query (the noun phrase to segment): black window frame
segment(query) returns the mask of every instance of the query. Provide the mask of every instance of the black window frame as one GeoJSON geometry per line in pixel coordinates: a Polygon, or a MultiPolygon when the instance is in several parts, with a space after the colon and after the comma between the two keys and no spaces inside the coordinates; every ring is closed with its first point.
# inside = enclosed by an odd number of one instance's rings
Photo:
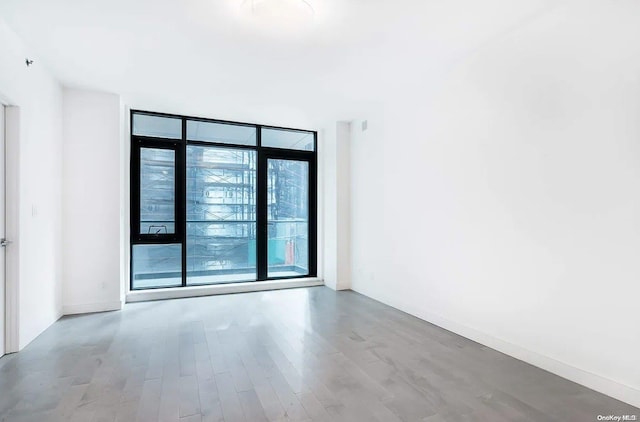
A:
{"type": "Polygon", "coordinates": [[[129,289],[132,291],[189,287],[187,283],[187,272],[186,163],[187,157],[186,151],[188,145],[255,150],[257,155],[256,184],[256,280],[251,282],[317,277],[317,161],[318,139],[317,131],[188,116],[131,109],[130,114],[130,259],[130,278],[129,289]],[[268,277],[268,233],[267,176],[269,159],[281,159],[307,162],[309,167],[309,176],[308,257],[308,274],[283,277],[268,277]],[[175,151],[175,233],[146,234],[140,233],[140,148],[170,149],[175,151]],[[181,265],[182,284],[178,286],[134,288],[133,269],[133,249],[135,245],[155,245],[180,244],[182,248],[181,265]],[[192,141],[187,139],[187,121],[199,121],[256,128],[256,145],[249,145],[202,141],[192,141]],[[181,139],[133,135],[133,123],[135,114],[181,119],[182,125],[181,139]],[[312,151],[271,147],[262,147],[261,136],[262,129],[270,129],[308,133],[313,134],[314,147],[312,151]]]}

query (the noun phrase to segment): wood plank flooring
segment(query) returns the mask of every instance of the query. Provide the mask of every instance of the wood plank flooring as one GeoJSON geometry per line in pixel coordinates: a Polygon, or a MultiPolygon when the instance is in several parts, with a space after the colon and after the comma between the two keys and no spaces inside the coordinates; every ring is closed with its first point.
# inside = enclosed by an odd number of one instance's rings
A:
{"type": "Polygon", "coordinates": [[[640,415],[640,410],[480,345],[353,292],[336,292],[324,287],[130,304],[123,311],[61,318],[23,351],[0,359],[0,421],[223,421],[227,422],[292,421],[421,421],[428,422],[451,421],[595,421],[598,415],[640,415]]]}

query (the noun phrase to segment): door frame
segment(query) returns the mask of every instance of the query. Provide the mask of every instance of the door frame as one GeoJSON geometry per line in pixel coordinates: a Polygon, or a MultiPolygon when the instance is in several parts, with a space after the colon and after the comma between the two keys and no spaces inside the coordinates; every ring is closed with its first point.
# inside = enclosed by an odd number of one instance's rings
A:
{"type": "MultiPolygon", "coordinates": [[[[308,238],[309,276],[317,277],[317,183],[317,156],[315,152],[296,150],[285,150],[277,148],[262,147],[258,153],[258,171],[257,224],[260,241],[257,246],[258,280],[269,280],[293,278],[297,278],[301,276],[281,277],[268,277],[268,217],[267,213],[268,207],[267,203],[268,179],[268,161],[271,159],[307,162],[309,167],[308,208],[310,210],[308,218],[308,238]]],[[[317,136],[315,141],[317,150],[317,136]]]]}
{"type": "Polygon", "coordinates": [[[0,93],[0,105],[5,108],[4,140],[5,156],[5,237],[12,242],[5,250],[5,354],[19,352],[19,226],[19,186],[20,132],[20,108],[0,93]]]}

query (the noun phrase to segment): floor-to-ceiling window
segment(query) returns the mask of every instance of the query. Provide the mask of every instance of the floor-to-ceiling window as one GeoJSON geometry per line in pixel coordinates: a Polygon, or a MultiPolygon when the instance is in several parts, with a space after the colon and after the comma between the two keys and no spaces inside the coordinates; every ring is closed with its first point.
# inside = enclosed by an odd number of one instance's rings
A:
{"type": "Polygon", "coordinates": [[[145,289],[227,283],[316,276],[316,149],[317,133],[310,131],[169,115],[138,111],[131,112],[131,289],[145,289]]]}

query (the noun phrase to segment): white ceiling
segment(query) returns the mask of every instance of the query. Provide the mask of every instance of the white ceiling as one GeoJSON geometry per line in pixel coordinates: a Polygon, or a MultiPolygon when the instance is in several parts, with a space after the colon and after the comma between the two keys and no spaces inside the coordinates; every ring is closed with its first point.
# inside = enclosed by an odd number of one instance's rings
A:
{"type": "Polygon", "coordinates": [[[136,108],[281,125],[310,127],[332,119],[348,119],[357,117],[395,91],[404,90],[422,96],[436,75],[486,43],[566,3],[548,0],[315,0],[316,22],[306,28],[260,27],[236,15],[240,0],[1,0],[0,15],[34,51],[35,63],[46,65],[66,86],[89,88],[122,94],[127,103],[136,108]]]}

